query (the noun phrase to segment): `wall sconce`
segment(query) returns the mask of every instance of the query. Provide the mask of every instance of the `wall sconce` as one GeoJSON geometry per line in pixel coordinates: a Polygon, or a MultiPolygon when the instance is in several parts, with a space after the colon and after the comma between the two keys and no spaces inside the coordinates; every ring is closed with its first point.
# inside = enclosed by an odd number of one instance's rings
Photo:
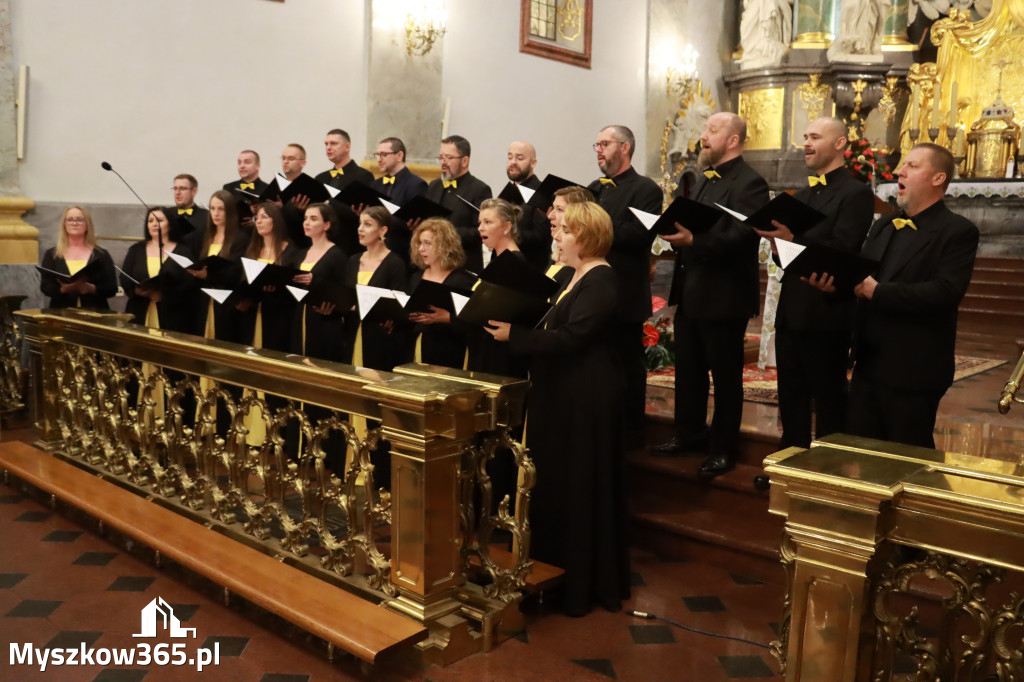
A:
{"type": "Polygon", "coordinates": [[[697,73],[697,63],[698,52],[688,43],[683,49],[683,54],[678,66],[671,65],[667,66],[665,79],[666,83],[666,96],[671,96],[674,91],[682,97],[688,97],[697,73]]]}
{"type": "Polygon", "coordinates": [[[406,33],[406,46],[408,56],[423,56],[431,50],[435,42],[445,34],[447,14],[445,9],[443,0],[423,0],[422,5],[411,7],[407,15],[405,27],[406,33]]]}

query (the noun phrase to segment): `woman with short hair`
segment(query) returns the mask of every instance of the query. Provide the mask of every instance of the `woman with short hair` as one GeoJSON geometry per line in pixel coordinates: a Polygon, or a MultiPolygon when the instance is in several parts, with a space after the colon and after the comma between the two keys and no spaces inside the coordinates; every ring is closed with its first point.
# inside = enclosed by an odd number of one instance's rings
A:
{"type": "Polygon", "coordinates": [[[624,373],[615,349],[615,304],[618,294],[617,277],[605,258],[614,237],[610,217],[597,203],[569,204],[556,239],[563,260],[575,272],[553,297],[554,305],[541,329],[493,321],[491,333],[498,341],[507,341],[512,352],[529,358],[531,387],[527,398],[528,418],[526,439],[537,470],[529,514],[532,532],[531,557],[566,569],[563,610],[570,616],[584,616],[595,603],[615,612],[629,595],[628,547],[625,539],[622,479],[623,457],[622,425],[624,373]]]}

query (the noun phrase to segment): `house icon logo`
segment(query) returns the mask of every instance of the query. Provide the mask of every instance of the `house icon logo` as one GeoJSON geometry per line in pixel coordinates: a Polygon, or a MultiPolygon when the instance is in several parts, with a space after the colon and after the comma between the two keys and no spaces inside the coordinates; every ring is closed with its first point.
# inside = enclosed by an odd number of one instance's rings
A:
{"type": "Polygon", "coordinates": [[[196,637],[196,628],[183,628],[173,612],[173,608],[160,597],[156,597],[145,607],[141,611],[141,632],[132,636],[138,638],[149,638],[156,637],[158,628],[168,632],[170,637],[181,638],[196,637]]]}

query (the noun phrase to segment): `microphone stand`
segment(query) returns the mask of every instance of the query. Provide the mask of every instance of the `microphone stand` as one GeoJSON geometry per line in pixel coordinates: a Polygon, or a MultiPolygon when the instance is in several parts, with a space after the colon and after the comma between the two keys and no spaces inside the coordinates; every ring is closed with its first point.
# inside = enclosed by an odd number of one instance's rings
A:
{"type": "MultiPolygon", "coordinates": [[[[148,215],[152,210],[140,196],[135,191],[131,186],[112,166],[109,162],[103,161],[100,166],[105,170],[114,172],[117,176],[133,194],[146,209],[148,215]]],[[[161,270],[164,262],[164,245],[162,235],[162,229],[158,229],[157,237],[158,245],[158,258],[161,270]]]]}

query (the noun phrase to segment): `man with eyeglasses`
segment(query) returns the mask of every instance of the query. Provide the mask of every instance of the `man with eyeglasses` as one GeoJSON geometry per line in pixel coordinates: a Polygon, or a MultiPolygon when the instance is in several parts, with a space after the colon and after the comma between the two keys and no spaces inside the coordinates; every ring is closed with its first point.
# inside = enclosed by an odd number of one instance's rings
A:
{"type": "MultiPolygon", "coordinates": [[[[423,193],[427,188],[427,182],[411,172],[405,164],[406,148],[402,140],[396,137],[389,137],[379,141],[375,155],[382,175],[374,181],[374,188],[386,196],[391,202],[400,206],[415,196],[423,193]]],[[[400,219],[392,218],[386,237],[387,247],[400,256],[409,264],[410,257],[409,248],[411,237],[410,226],[400,219]]]]}
{"type": "Polygon", "coordinates": [[[198,182],[192,174],[180,174],[174,177],[172,189],[176,211],[179,217],[179,225],[182,237],[197,229],[202,230],[206,227],[208,211],[195,204],[195,199],[198,189],[198,182]]]}
{"type": "Polygon", "coordinates": [[[644,365],[643,324],[652,314],[650,275],[650,248],[654,237],[629,209],[633,208],[650,213],[661,213],[663,192],[654,181],[638,173],[631,163],[636,138],[627,126],[611,125],[601,130],[593,147],[602,176],[587,187],[612,219],[614,234],[612,246],[606,258],[620,279],[617,313],[616,339],[626,376],[625,423],[627,444],[642,445],[646,394],[646,370],[644,365]]]}
{"type": "Polygon", "coordinates": [[[443,139],[437,159],[440,163],[442,175],[428,186],[425,197],[453,211],[449,219],[459,233],[466,256],[466,269],[478,274],[483,269],[482,243],[478,230],[479,205],[493,195],[489,186],[469,173],[471,147],[469,141],[457,134],[443,139]]]}

